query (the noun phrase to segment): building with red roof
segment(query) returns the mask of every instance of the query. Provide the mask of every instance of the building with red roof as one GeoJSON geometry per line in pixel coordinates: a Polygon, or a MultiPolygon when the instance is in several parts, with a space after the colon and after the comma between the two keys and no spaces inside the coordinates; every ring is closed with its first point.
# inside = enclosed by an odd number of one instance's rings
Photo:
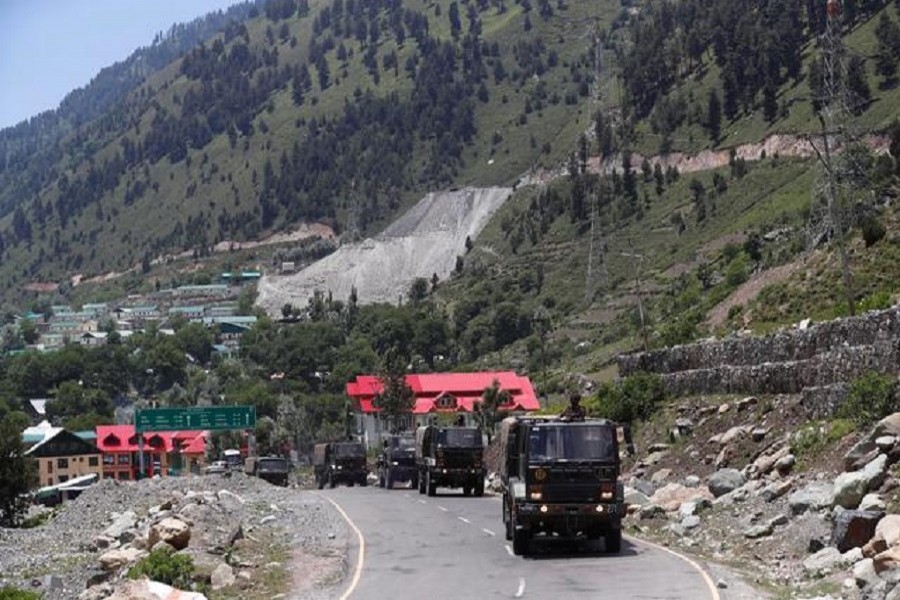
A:
{"type": "MultiPolygon", "coordinates": [[[[164,476],[184,471],[199,473],[205,463],[207,431],[175,431],[173,432],[147,432],[143,434],[145,477],[151,477],[157,474],[164,476]]],[[[102,455],[103,477],[124,480],[137,479],[139,468],[139,443],[141,434],[137,434],[133,425],[101,425],[96,427],[97,440],[96,444],[102,455]]]]}
{"type": "MultiPolygon", "coordinates": [[[[476,404],[481,403],[483,392],[497,381],[501,390],[509,394],[509,403],[499,408],[507,413],[522,413],[539,410],[540,404],[529,378],[510,371],[499,372],[445,373],[411,374],[405,376],[406,382],[415,395],[415,405],[406,428],[412,429],[436,419],[441,415],[462,416],[465,423],[472,423],[476,404]]],[[[383,390],[383,384],[379,376],[361,375],[346,384],[346,393],[354,403],[358,418],[358,432],[364,435],[365,439],[374,445],[385,429],[382,419],[378,418],[379,409],[375,406],[375,399],[383,390]]]]}

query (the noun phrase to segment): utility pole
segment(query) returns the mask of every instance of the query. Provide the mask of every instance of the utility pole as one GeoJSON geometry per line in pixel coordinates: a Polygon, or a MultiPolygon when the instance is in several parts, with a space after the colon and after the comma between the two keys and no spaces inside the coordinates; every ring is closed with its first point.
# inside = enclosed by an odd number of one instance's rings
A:
{"type": "Polygon", "coordinates": [[[645,257],[643,254],[630,252],[621,252],[619,255],[635,259],[635,273],[636,291],[641,330],[641,334],[643,345],[643,350],[646,352],[649,348],[648,337],[646,327],[646,323],[642,299],[642,270],[645,257]]]}
{"type": "Polygon", "coordinates": [[[821,150],[810,137],[811,145],[818,157],[823,172],[817,177],[813,189],[807,233],[808,245],[812,248],[830,237],[834,238],[838,249],[841,265],[843,287],[849,315],[855,315],[854,292],[846,242],[841,187],[846,179],[843,167],[835,164],[834,155],[836,149],[846,149],[847,94],[843,61],[844,50],[841,38],[842,5],[840,0],[828,0],[826,28],[821,40],[824,75],[824,94],[819,119],[822,127],[821,150]],[[824,208],[819,201],[819,197],[825,199],[824,208]]]}

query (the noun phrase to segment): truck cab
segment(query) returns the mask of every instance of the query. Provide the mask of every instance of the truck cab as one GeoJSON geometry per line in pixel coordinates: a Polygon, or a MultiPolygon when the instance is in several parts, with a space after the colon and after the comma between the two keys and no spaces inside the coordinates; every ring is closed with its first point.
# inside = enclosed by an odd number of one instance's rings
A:
{"type": "Polygon", "coordinates": [[[345,483],[351,486],[357,483],[361,486],[367,486],[366,450],[363,444],[354,442],[332,442],[315,445],[314,450],[313,462],[315,478],[319,489],[322,489],[327,483],[332,489],[339,483],[345,483]]]}
{"type": "Polygon", "coordinates": [[[418,493],[434,496],[438,487],[461,488],[464,495],[483,496],[484,489],[485,469],[483,463],[483,443],[481,431],[473,427],[444,427],[432,425],[418,428],[416,434],[416,462],[418,469],[418,493]]]}
{"type": "Polygon", "coordinates": [[[418,470],[416,465],[415,448],[415,437],[411,434],[403,434],[401,435],[393,435],[384,440],[382,450],[376,461],[376,468],[380,487],[391,489],[397,481],[410,482],[412,487],[418,487],[418,470]]]}
{"type": "Polygon", "coordinates": [[[606,552],[617,553],[621,550],[621,522],[624,515],[624,486],[620,480],[619,425],[604,419],[569,420],[557,418],[525,417],[509,417],[502,422],[499,437],[501,457],[500,477],[503,497],[502,508],[507,540],[513,540],[514,555],[526,554],[533,540],[542,537],[604,539],[606,552]]]}
{"type": "Polygon", "coordinates": [[[245,474],[257,477],[266,481],[272,484],[286,487],[288,484],[290,469],[290,464],[288,460],[282,457],[272,456],[264,457],[249,457],[245,459],[244,468],[245,474]]]}

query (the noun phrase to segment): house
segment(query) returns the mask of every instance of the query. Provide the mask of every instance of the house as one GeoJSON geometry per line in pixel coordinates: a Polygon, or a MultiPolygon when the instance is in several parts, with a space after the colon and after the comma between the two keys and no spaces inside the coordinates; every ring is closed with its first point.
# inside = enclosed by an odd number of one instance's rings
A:
{"type": "Polygon", "coordinates": [[[162,316],[157,305],[142,305],[130,308],[126,308],[124,311],[123,316],[130,319],[141,320],[157,320],[162,316]]]}
{"type": "Polygon", "coordinates": [[[177,306],[169,309],[168,314],[170,318],[179,315],[184,317],[189,320],[198,320],[203,318],[205,311],[205,306],[177,306]]]}
{"type": "Polygon", "coordinates": [[[108,332],[92,331],[88,331],[83,333],[78,337],[78,341],[82,346],[93,347],[104,345],[108,342],[108,332]]]}
{"type": "MultiPolygon", "coordinates": [[[[151,477],[157,474],[164,476],[178,474],[185,472],[199,472],[205,462],[206,440],[206,433],[198,431],[188,432],[147,432],[142,434],[144,445],[144,477],[151,477]]],[[[96,427],[97,446],[102,454],[103,470],[103,478],[112,478],[122,480],[138,479],[139,469],[139,435],[135,431],[134,425],[107,425],[96,427]]]]}
{"type": "Polygon", "coordinates": [[[40,487],[45,487],[67,482],[71,479],[92,474],[99,476],[101,472],[100,451],[91,443],[78,437],[75,433],[56,427],[39,426],[35,428],[28,428],[23,434],[23,441],[33,438],[35,430],[42,430],[43,436],[40,440],[32,444],[26,451],[26,455],[33,457],[37,461],[40,487]]]}
{"type": "Polygon", "coordinates": [[[46,406],[49,399],[30,399],[25,402],[23,407],[26,414],[31,418],[32,422],[40,423],[46,419],[46,406]]]}
{"type": "MultiPolygon", "coordinates": [[[[540,405],[530,380],[513,372],[474,372],[470,373],[439,373],[406,375],[405,380],[415,396],[415,405],[406,426],[409,430],[430,422],[445,414],[451,419],[461,416],[468,425],[474,422],[473,414],[476,404],[481,402],[484,391],[497,381],[501,390],[509,394],[509,403],[499,408],[507,413],[523,413],[540,409],[540,405]]],[[[346,392],[353,402],[357,415],[357,433],[362,434],[369,447],[374,447],[387,428],[378,414],[380,410],[375,406],[375,399],[383,390],[383,385],[379,377],[371,375],[362,375],[347,383],[346,392]]]]}

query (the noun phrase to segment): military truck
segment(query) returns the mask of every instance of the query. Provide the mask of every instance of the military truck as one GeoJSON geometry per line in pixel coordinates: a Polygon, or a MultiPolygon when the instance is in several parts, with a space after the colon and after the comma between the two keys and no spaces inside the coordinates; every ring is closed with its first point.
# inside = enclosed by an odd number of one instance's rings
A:
{"type": "Polygon", "coordinates": [[[607,553],[620,553],[622,536],[621,524],[624,513],[624,486],[620,479],[619,433],[623,435],[629,452],[633,452],[629,430],[605,419],[584,419],[572,420],[550,417],[509,417],[501,422],[499,440],[503,519],[507,540],[512,540],[514,554],[522,555],[528,552],[531,542],[542,537],[596,540],[603,536],[607,553]]]}
{"type": "Polygon", "coordinates": [[[244,466],[245,474],[257,477],[275,485],[287,486],[290,472],[290,464],[288,460],[282,457],[272,456],[264,457],[249,457],[245,459],[244,466]]]}
{"type": "Polygon", "coordinates": [[[411,433],[402,435],[393,435],[384,440],[382,451],[376,460],[376,469],[380,487],[391,489],[396,482],[410,482],[412,488],[418,487],[418,472],[415,455],[415,438],[411,433]]]}
{"type": "Polygon", "coordinates": [[[432,425],[418,428],[416,434],[416,462],[418,470],[418,490],[420,494],[436,495],[437,487],[462,488],[463,494],[481,496],[484,490],[485,469],[483,465],[483,442],[480,430],[472,427],[445,427],[432,425]]]}
{"type": "Polygon", "coordinates": [[[327,484],[332,488],[339,483],[345,483],[351,486],[357,483],[362,486],[367,486],[366,452],[363,444],[354,442],[334,442],[314,445],[313,461],[315,480],[320,490],[327,484]]]}

